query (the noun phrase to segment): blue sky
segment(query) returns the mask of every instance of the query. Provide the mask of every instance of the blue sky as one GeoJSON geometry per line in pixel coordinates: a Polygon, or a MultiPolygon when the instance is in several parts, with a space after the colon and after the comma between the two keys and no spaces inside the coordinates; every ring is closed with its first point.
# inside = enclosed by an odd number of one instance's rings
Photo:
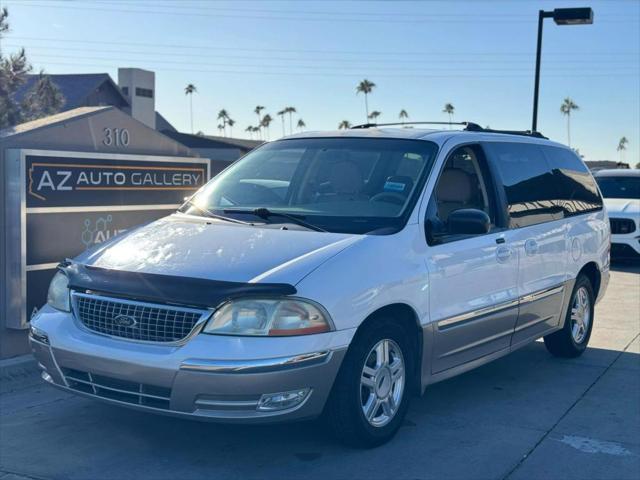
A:
{"type": "MultiPolygon", "coordinates": [[[[189,103],[182,90],[190,82],[199,89],[194,98],[194,129],[217,135],[216,113],[224,107],[238,123],[233,134],[245,136],[244,128],[257,122],[253,107],[264,104],[272,117],[285,106],[294,106],[310,129],[335,129],[342,119],[361,124],[365,120],[363,97],[354,93],[357,82],[365,77],[378,85],[370,98],[371,109],[382,111],[379,121],[397,121],[399,109],[406,109],[413,120],[446,120],[442,107],[448,101],[456,106],[455,120],[468,120],[496,128],[521,129],[530,128],[537,10],[573,6],[592,6],[596,16],[593,26],[557,26],[550,20],[545,21],[539,127],[550,138],[566,143],[566,123],[558,108],[564,97],[569,96],[581,107],[572,117],[572,143],[588,160],[618,159],[617,142],[624,134],[630,141],[625,160],[634,164],[640,160],[640,1],[506,1],[309,1],[101,0],[87,1],[35,0],[0,0],[0,4],[9,8],[12,31],[2,42],[5,53],[24,45],[36,70],[43,69],[50,73],[107,72],[117,79],[117,66],[141,67],[156,71],[158,110],[182,131],[189,131],[189,103]]],[[[278,118],[271,128],[271,139],[282,134],[278,118]]]]}

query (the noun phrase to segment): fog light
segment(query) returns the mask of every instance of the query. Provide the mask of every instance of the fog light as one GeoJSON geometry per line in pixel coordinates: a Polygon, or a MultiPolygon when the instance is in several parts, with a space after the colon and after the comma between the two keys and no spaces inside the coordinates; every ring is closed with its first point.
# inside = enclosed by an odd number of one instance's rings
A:
{"type": "Polygon", "coordinates": [[[47,334],[33,326],[31,326],[30,329],[30,333],[31,339],[38,342],[47,345],[51,344],[50,343],[47,334]]]}
{"type": "Polygon", "coordinates": [[[271,394],[263,394],[259,401],[257,408],[258,411],[275,411],[293,408],[303,403],[308,397],[312,389],[306,388],[286,392],[282,392],[271,394]]]}

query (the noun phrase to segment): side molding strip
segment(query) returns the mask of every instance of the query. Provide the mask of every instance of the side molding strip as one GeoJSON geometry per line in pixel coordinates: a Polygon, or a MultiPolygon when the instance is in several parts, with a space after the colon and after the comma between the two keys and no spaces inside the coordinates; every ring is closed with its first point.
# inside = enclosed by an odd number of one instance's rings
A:
{"type": "Polygon", "coordinates": [[[437,326],[439,330],[445,330],[466,322],[478,320],[485,316],[515,307],[521,305],[533,302],[564,291],[566,285],[562,284],[560,285],[548,288],[525,295],[517,299],[508,301],[467,312],[444,319],[437,322],[437,326]]]}
{"type": "Polygon", "coordinates": [[[441,330],[454,327],[456,325],[471,320],[475,320],[490,314],[516,307],[519,303],[517,299],[505,302],[475,310],[470,311],[462,314],[447,318],[438,322],[438,329],[441,330]]]}
{"type": "Polygon", "coordinates": [[[528,294],[520,297],[520,304],[523,304],[532,302],[555,294],[560,293],[564,290],[565,286],[563,284],[558,286],[552,287],[528,294]]]}

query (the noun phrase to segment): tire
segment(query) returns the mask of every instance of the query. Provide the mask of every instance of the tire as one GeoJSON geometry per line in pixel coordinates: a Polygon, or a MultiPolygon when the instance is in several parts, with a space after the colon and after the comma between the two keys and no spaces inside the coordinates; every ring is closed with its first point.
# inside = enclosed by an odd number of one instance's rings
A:
{"type": "Polygon", "coordinates": [[[329,425],[338,439],[351,446],[369,448],[380,445],[390,440],[396,433],[402,424],[408,408],[414,380],[415,356],[406,330],[387,318],[377,320],[358,333],[347,353],[333,387],[325,412],[329,425]],[[379,358],[384,359],[385,348],[389,360],[388,364],[379,366],[379,358]],[[399,359],[404,366],[402,382],[399,373],[399,359]],[[369,411],[369,421],[365,414],[365,407],[369,411]],[[365,377],[366,387],[361,383],[365,377]],[[397,391],[401,390],[399,398],[397,391]]]}
{"type": "Polygon", "coordinates": [[[594,320],[594,311],[595,297],[590,280],[582,273],[577,279],[572,292],[564,323],[564,327],[560,330],[544,337],[544,343],[549,352],[555,356],[566,358],[574,358],[579,356],[586,350],[592,331],[594,320]]]}

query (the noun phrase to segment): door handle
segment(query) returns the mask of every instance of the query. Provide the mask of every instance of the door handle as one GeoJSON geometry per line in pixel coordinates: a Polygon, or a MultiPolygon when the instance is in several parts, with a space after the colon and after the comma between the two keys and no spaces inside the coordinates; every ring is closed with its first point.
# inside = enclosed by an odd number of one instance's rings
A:
{"type": "Polygon", "coordinates": [[[533,255],[537,253],[539,248],[537,241],[534,239],[529,239],[525,241],[525,246],[524,244],[526,254],[528,255],[533,255]]]}
{"type": "Polygon", "coordinates": [[[511,257],[512,253],[512,249],[506,246],[502,246],[496,249],[496,255],[499,262],[505,262],[511,257]]]}

